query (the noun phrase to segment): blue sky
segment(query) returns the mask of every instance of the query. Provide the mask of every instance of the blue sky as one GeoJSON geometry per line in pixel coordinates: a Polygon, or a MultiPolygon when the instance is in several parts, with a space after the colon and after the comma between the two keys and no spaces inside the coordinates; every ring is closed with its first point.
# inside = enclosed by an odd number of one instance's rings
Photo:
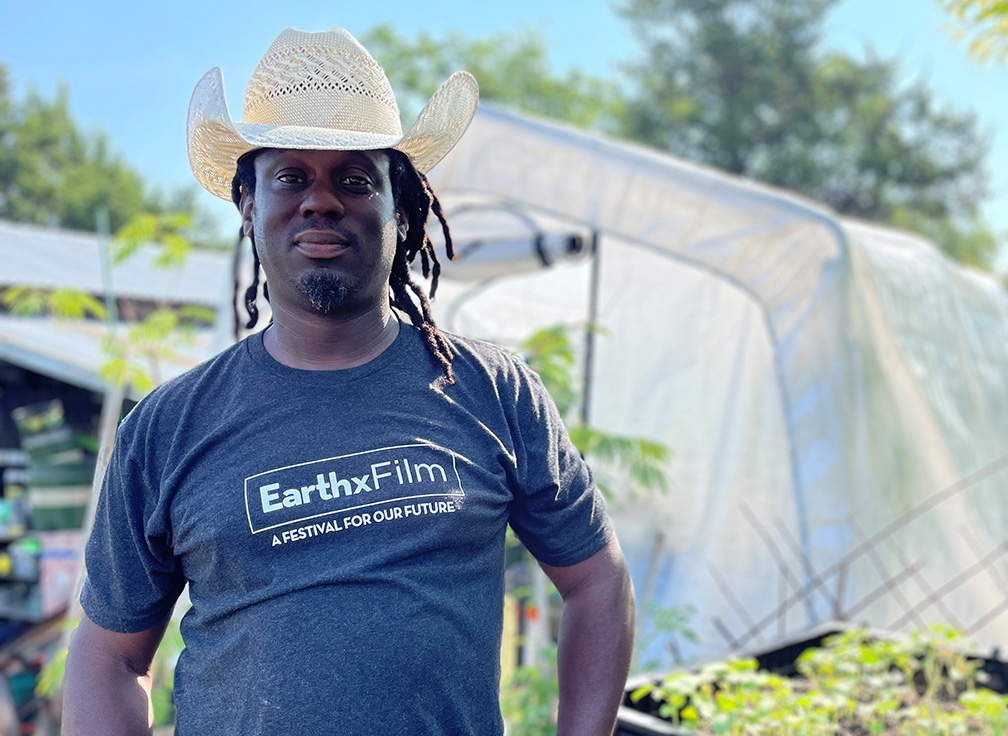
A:
{"type": "MultiPolygon", "coordinates": [[[[604,76],[635,56],[634,42],[607,0],[516,0],[476,3],[471,0],[303,3],[251,0],[241,5],[180,0],[168,3],[107,2],[91,3],[39,0],[33,3],[5,2],[0,62],[8,66],[17,95],[30,87],[50,96],[62,80],[70,87],[72,113],[85,128],[105,130],[124,159],[153,179],[173,188],[193,182],[185,152],[185,115],[195,82],[212,66],[222,66],[231,112],[238,118],[244,86],[263,51],[283,26],[319,31],[339,24],[359,36],[378,23],[392,23],[403,33],[456,28],[475,37],[501,30],[536,29],[544,35],[558,70],[574,66],[604,76]]],[[[884,57],[899,56],[908,80],[923,78],[929,82],[939,99],[959,110],[974,110],[994,143],[989,161],[994,195],[984,210],[989,222],[1008,232],[1008,65],[979,66],[947,34],[948,19],[934,0],[840,0],[828,19],[824,46],[862,55],[871,50],[884,57]]],[[[230,221],[229,206],[206,193],[203,203],[223,222],[230,221]]]]}

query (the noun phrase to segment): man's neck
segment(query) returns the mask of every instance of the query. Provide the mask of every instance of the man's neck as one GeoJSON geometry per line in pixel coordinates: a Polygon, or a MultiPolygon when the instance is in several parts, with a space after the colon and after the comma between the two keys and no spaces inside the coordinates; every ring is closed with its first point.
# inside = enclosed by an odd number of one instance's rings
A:
{"type": "Polygon", "coordinates": [[[399,330],[399,320],[386,303],[359,315],[343,318],[283,310],[273,312],[273,322],[264,333],[263,344],[268,353],[277,361],[292,368],[311,370],[328,370],[352,368],[369,362],[378,356],[394,342],[399,330]]]}

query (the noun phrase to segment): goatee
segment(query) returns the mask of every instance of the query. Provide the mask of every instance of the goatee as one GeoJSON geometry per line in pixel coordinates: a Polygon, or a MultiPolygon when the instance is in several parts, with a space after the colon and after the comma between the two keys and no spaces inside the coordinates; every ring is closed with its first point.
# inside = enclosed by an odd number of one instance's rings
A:
{"type": "Polygon", "coordinates": [[[337,273],[326,270],[316,270],[303,275],[299,281],[301,287],[313,308],[322,315],[338,314],[342,311],[349,289],[337,273]]]}

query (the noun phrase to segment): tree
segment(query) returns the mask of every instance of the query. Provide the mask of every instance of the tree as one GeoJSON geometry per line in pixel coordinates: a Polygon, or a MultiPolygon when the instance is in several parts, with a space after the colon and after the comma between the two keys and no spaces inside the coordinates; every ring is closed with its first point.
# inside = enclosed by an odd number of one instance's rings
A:
{"type": "Polygon", "coordinates": [[[140,215],[184,212],[204,228],[189,235],[189,239],[197,246],[218,247],[206,218],[196,207],[192,188],[169,193],[156,191],[147,186],[140,175],[115,154],[105,133],[86,134],[80,130],[71,115],[68,89],[62,86],[51,101],[32,91],[21,102],[13,99],[6,69],[0,64],[0,219],[93,231],[97,228],[96,213],[102,208],[108,212],[110,229],[114,233],[140,215]]]}
{"type": "Polygon", "coordinates": [[[1004,0],[940,0],[943,7],[955,16],[958,22],[957,37],[961,40],[966,40],[969,53],[980,61],[996,60],[1003,61],[1008,58],[1008,3],[1004,0]]]}
{"type": "Polygon", "coordinates": [[[630,137],[733,173],[749,175],[764,146],[775,145],[785,152],[813,137],[810,129],[814,114],[812,57],[817,39],[809,30],[822,20],[827,0],[806,0],[796,3],[737,0],[629,0],[621,10],[643,50],[643,60],[630,67],[639,87],[629,103],[622,130],[630,137]]]}
{"type": "Polygon", "coordinates": [[[468,38],[456,31],[450,31],[441,40],[422,32],[409,41],[386,24],[375,28],[365,35],[362,41],[386,71],[395,90],[405,92],[402,106],[405,118],[414,119],[422,105],[443,81],[456,70],[463,69],[472,73],[479,81],[481,98],[530,113],[565,121],[584,127],[612,129],[621,111],[621,98],[616,83],[571,70],[561,77],[552,71],[542,36],[535,32],[497,33],[482,39],[468,38]]]}
{"type": "Polygon", "coordinates": [[[940,106],[924,82],[902,86],[897,62],[872,58],[862,61],[837,53],[819,53],[824,17],[835,0],[627,0],[621,11],[643,47],[643,59],[630,68],[638,86],[625,107],[622,133],[689,159],[801,193],[847,215],[902,226],[932,238],[955,258],[980,266],[988,266],[998,244],[980,220],[979,206],[988,193],[984,162],[990,145],[972,116],[940,106]]]}
{"type": "Polygon", "coordinates": [[[20,105],[10,99],[9,87],[4,73],[0,107],[3,120],[0,125],[4,135],[0,166],[0,216],[16,221],[58,225],[75,229],[95,229],[95,211],[101,206],[107,207],[113,229],[121,226],[145,207],[142,183],[138,175],[119,161],[111,152],[107,138],[101,134],[86,136],[79,131],[70,115],[68,90],[63,86],[51,102],[31,91],[20,105]]]}
{"type": "Polygon", "coordinates": [[[395,88],[404,92],[412,115],[450,72],[465,67],[479,79],[482,98],[526,112],[624,136],[695,161],[801,193],[844,214],[906,228],[927,236],[961,262],[988,268],[998,247],[997,240],[981,219],[979,207],[988,195],[985,161],[990,144],[973,115],[943,108],[925,83],[904,84],[898,63],[876,58],[862,60],[820,50],[823,22],[835,0],[626,0],[621,11],[641,44],[641,59],[627,67],[628,85],[571,71],[561,77],[550,70],[544,41],[534,33],[498,33],[484,39],[469,39],[453,31],[438,39],[424,33],[410,41],[383,25],[364,38],[389,73],[395,88]]]}

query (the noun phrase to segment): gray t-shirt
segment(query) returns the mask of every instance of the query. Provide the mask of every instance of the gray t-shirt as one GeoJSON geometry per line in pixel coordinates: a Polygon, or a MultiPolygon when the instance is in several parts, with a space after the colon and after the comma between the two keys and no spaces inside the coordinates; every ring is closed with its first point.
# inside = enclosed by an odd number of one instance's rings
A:
{"type": "Polygon", "coordinates": [[[103,628],[127,633],[148,629],[168,614],[187,581],[193,605],[181,623],[185,646],[176,669],[177,734],[499,734],[503,731],[498,702],[505,527],[509,522],[529,550],[547,565],[568,566],[586,559],[603,547],[612,533],[602,500],[539,380],[521,361],[486,343],[453,336],[455,384],[446,383],[414,327],[404,322],[393,345],[365,366],[340,371],[305,371],[287,367],[270,358],[257,334],[152,393],[123,421],[115,445],[86,553],[89,576],[80,600],[87,615],[103,628]]]}

